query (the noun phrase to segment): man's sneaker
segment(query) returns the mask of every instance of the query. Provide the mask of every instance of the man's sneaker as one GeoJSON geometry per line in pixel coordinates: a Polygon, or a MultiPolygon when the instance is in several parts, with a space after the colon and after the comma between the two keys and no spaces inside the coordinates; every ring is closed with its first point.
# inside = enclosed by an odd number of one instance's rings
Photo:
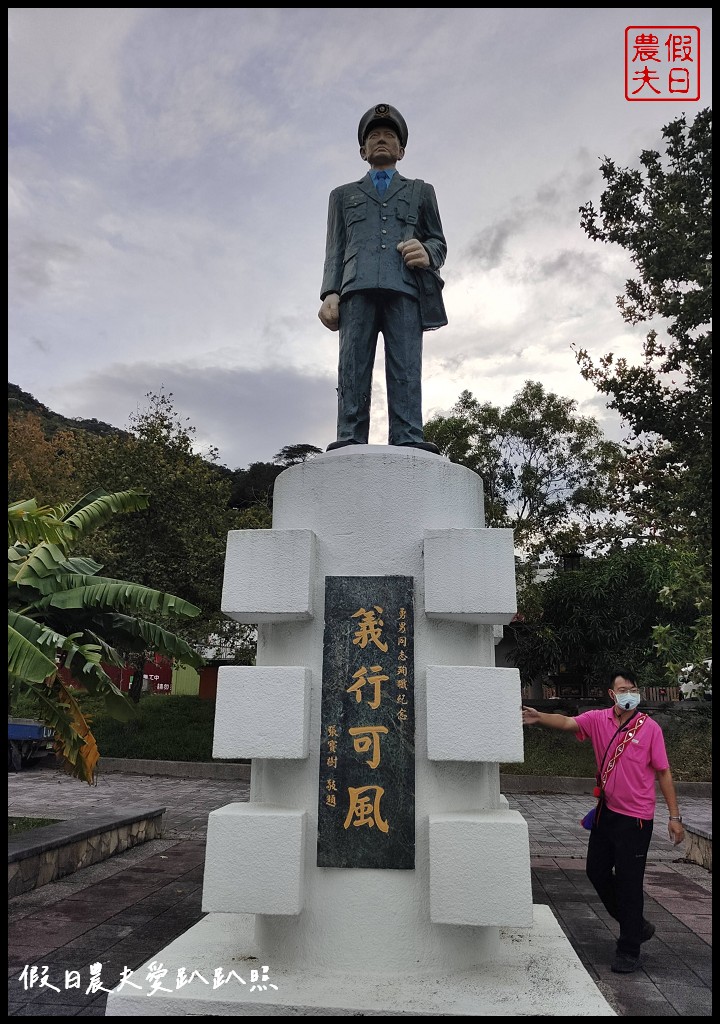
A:
{"type": "Polygon", "coordinates": [[[641,939],[641,943],[646,942],[652,938],[656,930],[656,926],[648,920],[643,919],[643,923],[641,939]]]}
{"type": "Polygon", "coordinates": [[[613,961],[611,965],[611,971],[618,973],[632,973],[638,968],[640,962],[639,957],[633,957],[627,954],[618,953],[613,961]]]}

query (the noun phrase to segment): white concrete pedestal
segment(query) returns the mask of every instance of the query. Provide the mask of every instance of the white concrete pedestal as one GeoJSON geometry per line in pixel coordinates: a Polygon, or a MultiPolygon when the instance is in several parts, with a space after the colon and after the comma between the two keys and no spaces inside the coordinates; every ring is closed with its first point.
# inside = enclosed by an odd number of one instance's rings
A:
{"type": "Polygon", "coordinates": [[[268,978],[278,987],[251,990],[250,970],[266,966],[253,939],[254,923],[253,916],[210,914],[151,960],[168,972],[162,982],[166,986],[173,984],[179,967],[197,971],[209,981],[207,985],[196,979],[177,993],[153,992],[143,969],[134,973],[131,981],[143,983],[141,992],[128,987],[108,997],[107,1015],[202,1016],[321,1016],[565,1016],[584,1017],[616,1015],[589,977],[548,907],[536,904],[532,928],[500,931],[497,949],[490,959],[477,967],[449,973],[408,971],[386,974],[363,970],[339,971],[324,967],[288,968],[276,961],[269,964],[268,978]],[[245,979],[245,986],[233,979],[213,990],[213,971],[220,966],[225,977],[231,969],[245,979]]]}
{"type": "MultiPolygon", "coordinates": [[[[470,471],[423,450],[359,445],[334,451],[284,471],[275,483],[273,529],[229,534],[222,604],[230,618],[259,625],[257,666],[220,669],[214,747],[215,758],[252,757],[250,801],[218,809],[209,818],[203,901],[206,918],[152,959],[166,980],[149,998],[148,969],[135,972],[133,983],[108,996],[107,1015],[549,1015],[615,1015],[581,965],[548,908],[532,906],[527,824],[499,792],[499,764],[523,760],[519,673],[494,667],[494,626],[509,622],[516,610],[512,531],[485,529],[481,478],[470,471]],[[411,577],[414,618],[414,778],[404,781],[415,807],[414,869],[334,868],[317,866],[318,809],[326,582],[329,577],[411,577]],[[195,981],[173,988],[180,968],[195,981]],[[233,970],[239,978],[213,986],[233,970]]],[[[392,685],[384,683],[383,700],[396,701],[392,685]]]]}

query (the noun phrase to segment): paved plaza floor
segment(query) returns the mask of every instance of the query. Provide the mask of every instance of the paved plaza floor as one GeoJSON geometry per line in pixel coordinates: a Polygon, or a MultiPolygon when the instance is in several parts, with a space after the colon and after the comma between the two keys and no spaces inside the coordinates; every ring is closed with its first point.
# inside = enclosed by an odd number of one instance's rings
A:
{"type": "MultiPolygon", "coordinates": [[[[9,774],[9,814],[71,819],[90,811],[105,811],[140,803],[166,807],[164,836],[9,900],[9,1015],[42,1016],[105,1016],[106,990],[117,985],[124,967],[134,971],[204,916],[201,904],[207,818],[211,810],[249,797],[248,783],[121,774],[102,774],[96,787],[85,786],[54,768],[9,774]]],[[[512,794],[507,796],[511,808],[519,810],[529,824],[533,902],[549,906],[590,976],[619,1016],[711,1016],[712,876],[708,870],[683,859],[683,847],[673,848],[666,838],[665,808],[660,800],[645,879],[645,916],[656,925],[656,936],[643,946],[640,970],[629,976],[610,972],[617,930],[586,879],[584,869],[587,834],[578,823],[590,805],[588,795],[512,794]]],[[[680,803],[685,820],[711,832],[711,799],[682,796],[680,803]]]]}

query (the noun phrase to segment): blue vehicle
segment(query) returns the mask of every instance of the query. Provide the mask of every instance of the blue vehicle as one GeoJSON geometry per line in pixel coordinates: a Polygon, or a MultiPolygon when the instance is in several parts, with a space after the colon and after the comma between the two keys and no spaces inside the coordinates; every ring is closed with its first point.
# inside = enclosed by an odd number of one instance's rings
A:
{"type": "Polygon", "coordinates": [[[32,719],[18,718],[8,716],[8,770],[17,772],[23,767],[30,765],[53,750],[53,730],[43,723],[32,719]]]}

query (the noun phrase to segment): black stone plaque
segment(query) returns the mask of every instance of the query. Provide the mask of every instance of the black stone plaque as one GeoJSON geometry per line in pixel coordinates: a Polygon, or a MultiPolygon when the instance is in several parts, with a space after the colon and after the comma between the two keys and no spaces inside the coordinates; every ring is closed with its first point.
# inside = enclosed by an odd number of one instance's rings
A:
{"type": "Polygon", "coordinates": [[[317,865],[323,867],[413,869],[415,837],[414,658],[413,577],[398,576],[381,577],[326,577],[322,694],[317,865]]]}

